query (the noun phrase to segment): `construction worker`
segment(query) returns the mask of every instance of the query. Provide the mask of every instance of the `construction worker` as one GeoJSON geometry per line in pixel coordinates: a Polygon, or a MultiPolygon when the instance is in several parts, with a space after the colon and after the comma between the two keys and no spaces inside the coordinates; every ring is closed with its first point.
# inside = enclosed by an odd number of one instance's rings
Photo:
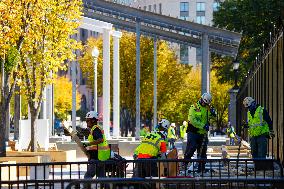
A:
{"type": "Polygon", "coordinates": [[[140,137],[144,137],[149,133],[150,133],[149,127],[145,126],[147,125],[142,124],[142,129],[140,131],[140,137]]]}
{"type": "Polygon", "coordinates": [[[264,158],[266,157],[267,149],[267,142],[268,142],[267,138],[272,137],[274,137],[274,133],[272,127],[272,121],[266,109],[258,104],[256,102],[252,97],[246,97],[243,101],[243,103],[244,107],[248,109],[247,116],[247,123],[245,124],[245,128],[248,128],[248,134],[250,137],[250,141],[252,157],[255,158],[264,158]]]}
{"type": "MultiPolygon", "coordinates": [[[[207,158],[206,151],[207,153],[207,149],[208,139],[207,133],[209,130],[209,120],[212,116],[216,116],[216,114],[214,108],[210,108],[210,104],[212,100],[212,96],[208,93],[204,93],[196,104],[191,105],[189,109],[188,120],[189,120],[187,130],[187,144],[184,156],[185,159],[191,159],[194,154],[194,153],[197,149],[197,157],[200,158],[207,158]]],[[[198,165],[198,172],[205,170],[205,164],[204,163],[198,165]]]]}
{"type": "Polygon", "coordinates": [[[185,121],[183,121],[183,125],[180,126],[180,138],[183,140],[184,139],[187,127],[187,122],[185,121]]]}
{"type": "MultiPolygon", "coordinates": [[[[165,141],[167,137],[167,131],[169,127],[170,123],[167,119],[163,119],[159,122],[158,131],[154,131],[146,135],[142,140],[140,145],[135,149],[134,154],[134,159],[138,159],[142,160],[149,159],[157,159],[160,157],[165,158],[165,154],[167,150],[165,141]]],[[[158,176],[158,172],[157,163],[155,162],[151,163],[145,162],[147,163],[138,163],[136,169],[136,176],[144,178],[147,177],[154,176],[158,176]]]]}
{"type": "Polygon", "coordinates": [[[230,145],[235,145],[235,139],[236,135],[234,127],[230,124],[230,123],[229,121],[228,126],[227,131],[226,131],[230,139],[230,145]]]}
{"type": "Polygon", "coordinates": [[[177,138],[175,130],[175,123],[171,123],[171,125],[168,130],[167,136],[168,136],[169,149],[171,150],[175,148],[175,142],[177,138]]]}
{"type": "Polygon", "coordinates": [[[100,126],[97,125],[98,117],[98,113],[94,111],[91,111],[86,114],[86,118],[87,126],[90,131],[88,138],[89,143],[85,144],[86,148],[90,155],[89,160],[90,164],[88,164],[87,171],[84,176],[84,179],[92,179],[95,175],[98,177],[105,177],[105,167],[103,163],[95,163],[96,160],[104,161],[108,160],[110,157],[110,149],[103,130],[100,126]]]}

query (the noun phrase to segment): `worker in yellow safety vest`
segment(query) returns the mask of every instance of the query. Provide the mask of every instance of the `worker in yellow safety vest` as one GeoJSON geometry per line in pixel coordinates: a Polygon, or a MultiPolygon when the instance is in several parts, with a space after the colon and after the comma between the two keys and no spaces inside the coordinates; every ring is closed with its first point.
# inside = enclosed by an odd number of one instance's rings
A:
{"type": "MultiPolygon", "coordinates": [[[[147,134],[144,138],[142,138],[140,145],[136,148],[134,152],[134,156],[133,156],[135,160],[156,159],[160,158],[165,158],[166,153],[167,149],[166,145],[167,131],[170,124],[169,120],[163,119],[159,122],[157,129],[157,130],[147,134]]],[[[158,173],[157,162],[140,162],[142,163],[137,163],[135,167],[135,176],[144,178],[147,177],[154,176],[158,176],[158,173]]]]}
{"type": "Polygon", "coordinates": [[[142,129],[140,131],[140,137],[145,137],[149,132],[150,134],[150,130],[149,127],[143,124],[142,125],[142,129]]]}
{"type": "Polygon", "coordinates": [[[243,104],[246,109],[248,109],[247,116],[247,121],[244,128],[248,128],[248,133],[250,137],[250,141],[252,157],[255,158],[266,158],[268,138],[273,137],[274,137],[274,133],[272,127],[272,121],[266,109],[258,104],[256,102],[252,97],[247,97],[243,100],[243,104]]]}
{"type": "Polygon", "coordinates": [[[98,177],[105,177],[105,171],[103,163],[94,163],[98,161],[97,160],[101,161],[105,161],[109,159],[110,157],[110,149],[103,130],[98,124],[98,113],[94,111],[91,111],[86,114],[86,118],[87,126],[90,131],[88,138],[88,144],[85,144],[86,148],[90,155],[89,159],[90,163],[89,165],[88,163],[87,171],[84,176],[85,179],[92,179],[95,175],[98,177]]]}
{"type": "Polygon", "coordinates": [[[228,126],[227,131],[226,131],[230,139],[230,145],[235,145],[235,140],[236,134],[234,128],[230,123],[229,121],[228,126]]]}
{"type": "Polygon", "coordinates": [[[183,125],[180,126],[180,138],[183,140],[184,139],[187,127],[187,122],[185,121],[183,121],[183,125]]]}
{"type": "Polygon", "coordinates": [[[171,123],[171,126],[169,127],[167,136],[168,136],[169,149],[171,150],[175,148],[175,142],[177,138],[175,128],[176,128],[175,123],[171,123]]]}
{"type": "MultiPolygon", "coordinates": [[[[204,93],[201,97],[198,102],[190,106],[189,110],[188,119],[189,120],[187,130],[187,144],[185,152],[184,157],[185,160],[191,159],[194,154],[194,153],[197,149],[197,157],[199,158],[206,159],[207,157],[207,149],[208,139],[207,132],[208,134],[210,124],[209,123],[210,118],[215,117],[216,117],[216,113],[215,108],[211,107],[212,97],[210,93],[204,93]]],[[[203,163],[199,163],[197,172],[201,172],[205,171],[205,164],[203,163]]],[[[187,163],[184,163],[185,167],[187,166],[187,163]]]]}

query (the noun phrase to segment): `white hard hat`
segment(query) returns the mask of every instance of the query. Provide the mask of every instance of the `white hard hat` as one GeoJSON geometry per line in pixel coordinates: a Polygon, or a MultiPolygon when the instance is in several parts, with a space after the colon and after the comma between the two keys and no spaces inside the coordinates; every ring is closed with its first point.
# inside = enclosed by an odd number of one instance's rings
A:
{"type": "Polygon", "coordinates": [[[245,106],[246,108],[250,106],[251,106],[251,105],[255,100],[251,97],[246,97],[243,101],[244,108],[245,106]]]}
{"type": "Polygon", "coordinates": [[[161,127],[167,130],[169,128],[170,124],[170,122],[168,120],[164,119],[162,119],[159,123],[160,126],[161,124],[161,127]]]}
{"type": "Polygon", "coordinates": [[[183,121],[183,125],[186,125],[187,123],[187,121],[183,121]]]}
{"type": "Polygon", "coordinates": [[[93,111],[89,111],[86,115],[85,119],[86,118],[87,119],[88,118],[92,119],[93,118],[98,119],[99,117],[97,112],[93,111]]]}
{"type": "Polygon", "coordinates": [[[175,123],[171,123],[171,126],[175,127],[175,123]]]}
{"type": "Polygon", "coordinates": [[[205,103],[209,105],[211,103],[212,99],[212,97],[210,93],[204,93],[201,97],[201,98],[203,101],[205,103]]]}

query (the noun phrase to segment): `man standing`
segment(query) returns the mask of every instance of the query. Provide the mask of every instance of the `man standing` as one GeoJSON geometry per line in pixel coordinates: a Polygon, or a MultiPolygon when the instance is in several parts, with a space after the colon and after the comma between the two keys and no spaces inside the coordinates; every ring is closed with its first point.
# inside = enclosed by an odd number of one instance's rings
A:
{"type": "Polygon", "coordinates": [[[149,127],[143,124],[142,125],[142,129],[140,131],[140,137],[145,137],[150,131],[149,132],[149,127]]]}
{"type": "Polygon", "coordinates": [[[185,121],[183,121],[183,125],[180,126],[180,137],[183,141],[186,132],[187,126],[187,122],[185,121]]]}
{"type": "Polygon", "coordinates": [[[175,123],[171,123],[171,125],[168,130],[168,135],[167,133],[168,137],[169,149],[171,150],[175,148],[175,142],[177,138],[175,130],[175,123]]]}
{"type": "Polygon", "coordinates": [[[97,160],[101,161],[105,161],[109,159],[110,157],[110,149],[103,130],[100,126],[97,125],[98,117],[98,113],[94,111],[91,111],[86,114],[86,118],[87,126],[90,131],[88,138],[89,143],[88,143],[86,148],[90,155],[89,160],[88,160],[90,163],[87,168],[87,171],[84,176],[85,179],[92,179],[95,175],[98,177],[105,177],[105,166],[101,163],[96,163],[97,160]]]}
{"type": "MultiPolygon", "coordinates": [[[[194,154],[194,153],[197,149],[197,153],[198,158],[201,158],[206,159],[207,157],[206,153],[207,151],[208,138],[207,133],[209,130],[209,121],[210,117],[214,116],[215,118],[216,114],[214,108],[210,108],[210,104],[212,100],[212,96],[208,93],[204,93],[196,104],[191,105],[190,110],[189,108],[188,121],[189,119],[187,130],[187,145],[184,156],[185,159],[191,159],[194,154]]],[[[198,172],[200,172],[205,169],[205,164],[203,163],[198,165],[198,172]]]]}
{"type": "Polygon", "coordinates": [[[245,128],[248,128],[248,133],[251,138],[250,140],[252,157],[255,158],[264,158],[266,157],[267,149],[267,138],[272,137],[274,137],[274,134],[272,126],[272,121],[266,109],[258,104],[256,104],[256,101],[251,97],[246,97],[243,101],[243,103],[244,107],[248,109],[247,116],[247,123],[245,128]]]}
{"type": "Polygon", "coordinates": [[[235,145],[235,138],[236,134],[234,128],[230,123],[229,121],[228,126],[227,131],[226,131],[230,139],[230,145],[235,145]]]}
{"type": "MultiPolygon", "coordinates": [[[[148,134],[143,138],[140,145],[135,149],[134,154],[134,159],[138,159],[142,160],[149,159],[157,159],[160,157],[164,158],[167,150],[165,141],[167,137],[167,131],[170,124],[169,120],[163,119],[159,122],[158,131],[155,131],[148,134]]],[[[157,163],[155,162],[147,163],[149,162],[140,162],[142,163],[138,163],[137,170],[136,168],[138,178],[139,177],[143,178],[153,176],[158,176],[158,172],[157,163]]]]}

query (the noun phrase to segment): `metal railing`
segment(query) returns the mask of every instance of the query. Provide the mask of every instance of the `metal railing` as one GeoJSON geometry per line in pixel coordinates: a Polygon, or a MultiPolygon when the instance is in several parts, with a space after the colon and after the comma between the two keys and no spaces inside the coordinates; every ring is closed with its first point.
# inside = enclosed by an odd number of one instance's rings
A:
{"type": "MultiPolygon", "coordinates": [[[[40,163],[0,164],[1,177],[0,184],[0,188],[27,188],[31,187],[38,188],[65,188],[69,185],[72,188],[79,184],[98,184],[111,183],[117,186],[140,186],[141,183],[149,183],[151,189],[155,185],[166,188],[182,188],[186,186],[195,187],[202,185],[211,186],[229,186],[233,188],[262,184],[271,185],[271,184],[284,183],[283,168],[279,161],[270,159],[195,159],[188,161],[180,159],[160,160],[151,159],[149,160],[130,160],[116,161],[112,160],[103,162],[95,161],[91,164],[95,164],[97,169],[103,169],[107,178],[99,178],[96,175],[93,180],[85,180],[84,175],[87,170],[87,166],[91,162],[64,162],[40,163]],[[203,164],[206,166],[200,171],[197,170],[198,164],[203,164]]],[[[142,187],[147,188],[147,184],[142,187]]]]}
{"type": "Polygon", "coordinates": [[[283,101],[283,86],[284,88],[283,79],[284,50],[283,45],[284,41],[283,34],[283,27],[281,23],[278,28],[274,28],[274,32],[270,33],[270,38],[267,44],[262,46],[262,50],[256,58],[256,59],[242,84],[237,96],[237,131],[240,135],[242,121],[247,119],[246,111],[243,106],[242,101],[246,96],[250,96],[254,98],[261,105],[265,107],[268,111],[272,119],[273,123],[273,129],[275,133],[275,138],[269,141],[268,148],[269,156],[275,157],[276,159],[280,160],[283,165],[284,163],[284,147],[283,139],[284,141],[283,110],[284,106],[283,101]]]}

